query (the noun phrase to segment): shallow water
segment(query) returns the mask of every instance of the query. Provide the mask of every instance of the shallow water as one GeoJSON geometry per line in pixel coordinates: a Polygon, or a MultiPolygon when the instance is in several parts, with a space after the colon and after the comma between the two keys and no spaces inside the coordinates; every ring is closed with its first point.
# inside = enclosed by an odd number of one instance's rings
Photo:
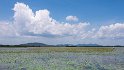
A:
{"type": "MultiPolygon", "coordinates": [[[[117,49],[112,52],[96,53],[91,53],[77,52],[79,53],[73,52],[57,52],[35,53],[4,53],[0,53],[0,70],[124,70],[124,48],[120,47],[114,49],[117,49]]],[[[0,51],[18,51],[23,50],[21,51],[28,50],[27,48],[0,48],[0,51]]]]}

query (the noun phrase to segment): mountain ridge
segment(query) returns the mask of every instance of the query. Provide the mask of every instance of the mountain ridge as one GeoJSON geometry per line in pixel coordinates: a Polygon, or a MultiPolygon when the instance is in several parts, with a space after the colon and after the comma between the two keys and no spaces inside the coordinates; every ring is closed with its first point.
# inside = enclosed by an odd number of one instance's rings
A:
{"type": "MultiPolygon", "coordinates": [[[[51,45],[43,43],[35,42],[31,43],[28,43],[16,45],[0,45],[0,47],[4,47],[8,46],[13,47],[19,47],[17,46],[22,47],[110,47],[108,46],[102,46],[104,45],[94,44],[75,44],[77,45],[71,44],[63,44],[51,45]]],[[[119,45],[114,45],[116,46],[110,46],[111,47],[123,47],[119,45]]]]}

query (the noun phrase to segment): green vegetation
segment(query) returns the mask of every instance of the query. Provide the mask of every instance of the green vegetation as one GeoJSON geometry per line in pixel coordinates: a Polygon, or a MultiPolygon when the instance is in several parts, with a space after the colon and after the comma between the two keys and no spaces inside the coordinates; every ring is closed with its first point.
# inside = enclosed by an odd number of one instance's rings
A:
{"type": "Polygon", "coordinates": [[[37,52],[111,52],[115,49],[113,48],[108,48],[98,47],[100,48],[96,47],[34,47],[36,48],[32,47],[28,49],[32,50],[30,51],[37,52]]]}
{"type": "Polygon", "coordinates": [[[0,51],[0,53],[36,53],[49,52],[86,52],[90,53],[91,51],[91,53],[95,52],[99,53],[102,52],[100,53],[107,52],[111,52],[115,49],[113,48],[108,47],[110,48],[107,47],[105,48],[106,47],[28,47],[24,50],[11,50],[5,51],[7,50],[3,51],[5,50],[0,51]]]}
{"type": "Polygon", "coordinates": [[[25,48],[0,48],[0,70],[119,70],[123,70],[124,60],[123,61],[124,56],[123,51],[124,48],[100,47],[27,47],[25,48]]]}

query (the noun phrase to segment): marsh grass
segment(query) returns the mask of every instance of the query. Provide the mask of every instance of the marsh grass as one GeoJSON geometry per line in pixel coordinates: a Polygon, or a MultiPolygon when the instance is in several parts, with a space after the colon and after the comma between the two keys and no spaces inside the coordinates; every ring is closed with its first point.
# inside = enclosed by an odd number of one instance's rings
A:
{"type": "Polygon", "coordinates": [[[114,51],[115,49],[111,47],[107,48],[109,47],[29,47],[24,50],[0,50],[0,53],[43,53],[47,52],[45,53],[50,52],[74,52],[79,53],[77,52],[90,53],[94,53],[92,52],[96,53],[95,52],[99,53],[110,52],[114,51]]]}
{"type": "Polygon", "coordinates": [[[53,52],[51,51],[58,52],[111,52],[115,49],[113,48],[104,48],[98,47],[100,48],[96,47],[39,47],[41,48],[37,47],[36,48],[30,47],[30,49],[29,47],[30,51],[37,52],[53,52]]]}
{"type": "Polygon", "coordinates": [[[118,48],[118,54],[114,51],[117,50],[117,48],[108,47],[110,48],[104,47],[29,47],[27,48],[0,48],[0,70],[123,70],[123,61],[124,63],[123,56],[123,48],[118,48]],[[119,52],[122,51],[122,53],[119,52]],[[117,54],[113,54],[114,53],[115,53],[117,54]]]}

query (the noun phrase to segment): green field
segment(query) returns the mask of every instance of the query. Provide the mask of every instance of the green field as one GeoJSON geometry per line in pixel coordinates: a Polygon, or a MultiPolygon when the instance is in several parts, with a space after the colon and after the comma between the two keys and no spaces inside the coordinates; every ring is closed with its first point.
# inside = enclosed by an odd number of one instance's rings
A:
{"type": "MultiPolygon", "coordinates": [[[[25,48],[25,50],[4,50],[6,51],[2,50],[1,49],[0,53],[41,53],[46,52],[44,53],[49,52],[84,52],[88,53],[92,52],[90,53],[97,52],[95,53],[99,52],[97,53],[101,52],[102,53],[107,52],[111,52],[115,50],[115,48],[112,48],[108,47],[110,48],[105,47],[107,48],[103,47],[98,47],[100,48],[96,47],[87,47],[89,48],[85,47],[27,47],[29,48],[25,48]]],[[[20,47],[20,49],[21,49],[21,48],[20,47]]]]}
{"type": "Polygon", "coordinates": [[[0,70],[124,70],[124,48],[122,47],[115,48],[111,47],[107,48],[108,47],[34,47],[28,47],[26,48],[0,48],[0,70]]]}

